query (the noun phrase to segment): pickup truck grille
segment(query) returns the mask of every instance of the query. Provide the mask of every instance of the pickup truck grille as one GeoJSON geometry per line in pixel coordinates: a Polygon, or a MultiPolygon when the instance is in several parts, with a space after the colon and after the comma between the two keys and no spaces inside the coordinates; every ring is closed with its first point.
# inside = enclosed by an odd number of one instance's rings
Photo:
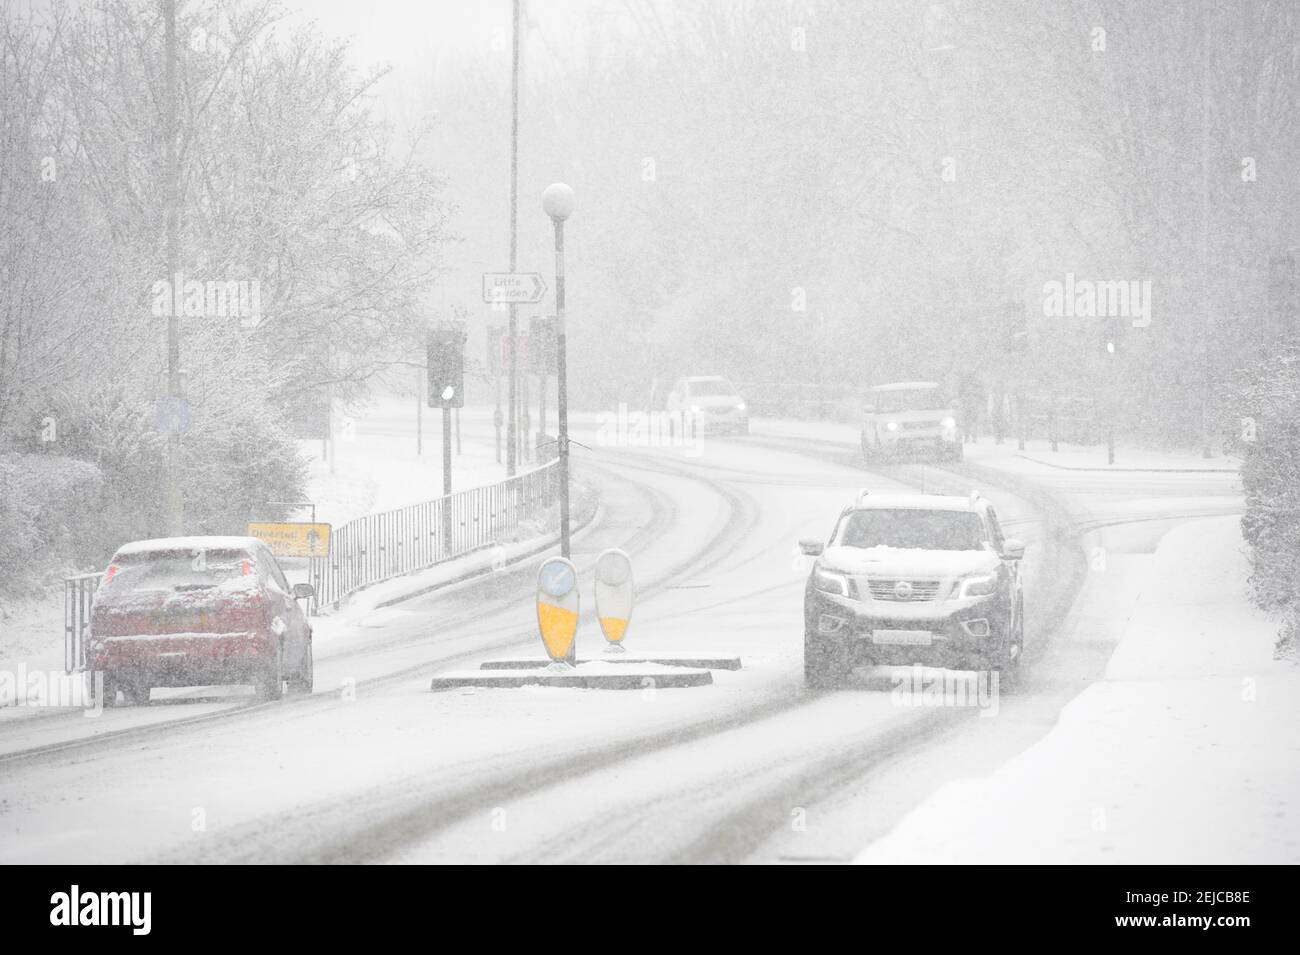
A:
{"type": "Polygon", "coordinates": [[[871,578],[867,583],[871,597],[876,600],[902,602],[932,601],[937,598],[941,581],[933,579],[908,579],[901,581],[909,586],[899,589],[900,579],[871,578]]]}

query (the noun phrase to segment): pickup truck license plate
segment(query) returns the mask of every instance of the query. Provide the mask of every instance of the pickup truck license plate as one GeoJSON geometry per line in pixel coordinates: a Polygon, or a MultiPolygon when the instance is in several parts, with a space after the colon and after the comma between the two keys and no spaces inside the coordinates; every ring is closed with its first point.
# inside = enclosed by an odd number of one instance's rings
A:
{"type": "Polygon", "coordinates": [[[926,646],[931,645],[933,637],[932,631],[910,630],[873,630],[871,636],[872,642],[876,644],[897,645],[917,645],[926,646]]]}

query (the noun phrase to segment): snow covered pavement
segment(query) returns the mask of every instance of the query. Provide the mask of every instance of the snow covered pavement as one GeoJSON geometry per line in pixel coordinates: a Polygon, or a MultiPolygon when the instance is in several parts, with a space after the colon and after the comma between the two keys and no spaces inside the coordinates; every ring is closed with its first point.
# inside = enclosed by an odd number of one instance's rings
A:
{"type": "Polygon", "coordinates": [[[1300,669],[1271,657],[1278,622],[1254,609],[1245,598],[1246,566],[1237,517],[1220,517],[1182,524],[1165,534],[1138,586],[1137,596],[1105,675],[1063,708],[1057,728],[988,777],[950,782],[906,816],[889,835],[865,848],[857,862],[1247,863],[1297,863],[1300,854],[1300,669]]]}

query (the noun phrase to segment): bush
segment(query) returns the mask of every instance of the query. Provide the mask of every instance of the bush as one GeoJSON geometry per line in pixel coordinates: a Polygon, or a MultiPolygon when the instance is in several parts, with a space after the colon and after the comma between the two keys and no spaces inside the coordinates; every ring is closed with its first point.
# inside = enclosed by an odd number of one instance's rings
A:
{"type": "MultiPolygon", "coordinates": [[[[39,575],[70,563],[86,569],[102,567],[115,549],[127,541],[166,535],[166,481],[167,439],[157,428],[151,401],[118,392],[64,399],[52,418],[58,424],[56,440],[23,442],[29,453],[0,456],[0,579],[30,583],[39,575]],[[51,558],[35,567],[30,560],[36,552],[51,558]]],[[[250,519],[278,519],[283,511],[265,502],[301,500],[305,493],[306,468],[293,441],[275,426],[259,404],[230,410],[207,407],[195,411],[193,428],[182,437],[180,469],[186,534],[243,534],[250,519]]]]}
{"type": "Polygon", "coordinates": [[[1284,621],[1278,640],[1278,655],[1294,657],[1300,620],[1300,378],[1297,374],[1300,357],[1294,349],[1280,349],[1276,357],[1252,370],[1250,381],[1234,401],[1241,416],[1253,419],[1255,427],[1253,439],[1241,442],[1244,453],[1241,474],[1247,507],[1241,522],[1242,534],[1250,549],[1252,594],[1257,604],[1267,610],[1283,610],[1284,621]]]}
{"type": "Polygon", "coordinates": [[[1242,519],[1242,535],[1251,548],[1252,584],[1256,600],[1264,609],[1285,606],[1294,601],[1300,588],[1300,426],[1297,422],[1269,418],[1256,441],[1247,443],[1241,472],[1246,499],[1246,511],[1242,519]]]}
{"type": "Polygon", "coordinates": [[[85,523],[93,517],[101,483],[98,469],[90,463],[56,455],[11,453],[0,455],[0,592],[12,598],[37,583],[42,575],[59,572],[68,560],[75,560],[85,523]]]}
{"type": "Polygon", "coordinates": [[[281,518],[285,509],[268,505],[268,501],[293,502],[303,500],[306,494],[306,467],[294,441],[262,414],[245,413],[214,428],[200,428],[187,435],[183,445],[183,480],[186,533],[213,534],[244,534],[249,521],[281,518]]]}
{"type": "Polygon", "coordinates": [[[1300,603],[1293,603],[1285,614],[1276,645],[1275,656],[1279,659],[1288,660],[1292,662],[1300,662],[1300,603]]]}

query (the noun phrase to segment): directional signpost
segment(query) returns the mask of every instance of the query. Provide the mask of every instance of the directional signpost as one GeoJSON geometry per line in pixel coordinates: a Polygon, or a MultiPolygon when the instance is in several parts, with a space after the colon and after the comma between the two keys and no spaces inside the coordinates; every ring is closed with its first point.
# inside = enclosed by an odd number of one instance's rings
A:
{"type": "MultiPolygon", "coordinates": [[[[523,273],[511,271],[502,273],[483,273],[483,301],[497,308],[509,307],[510,314],[507,337],[509,343],[507,363],[509,416],[507,439],[507,476],[515,476],[518,450],[517,407],[516,381],[518,376],[516,339],[517,334],[516,306],[520,304],[537,304],[546,296],[547,287],[540,273],[523,273]]],[[[514,207],[512,200],[512,222],[511,269],[515,265],[514,207]]]]}
{"type": "Polygon", "coordinates": [[[543,301],[548,289],[541,273],[517,272],[484,273],[482,278],[483,286],[483,301],[488,304],[501,305],[535,304],[543,301]]]}

